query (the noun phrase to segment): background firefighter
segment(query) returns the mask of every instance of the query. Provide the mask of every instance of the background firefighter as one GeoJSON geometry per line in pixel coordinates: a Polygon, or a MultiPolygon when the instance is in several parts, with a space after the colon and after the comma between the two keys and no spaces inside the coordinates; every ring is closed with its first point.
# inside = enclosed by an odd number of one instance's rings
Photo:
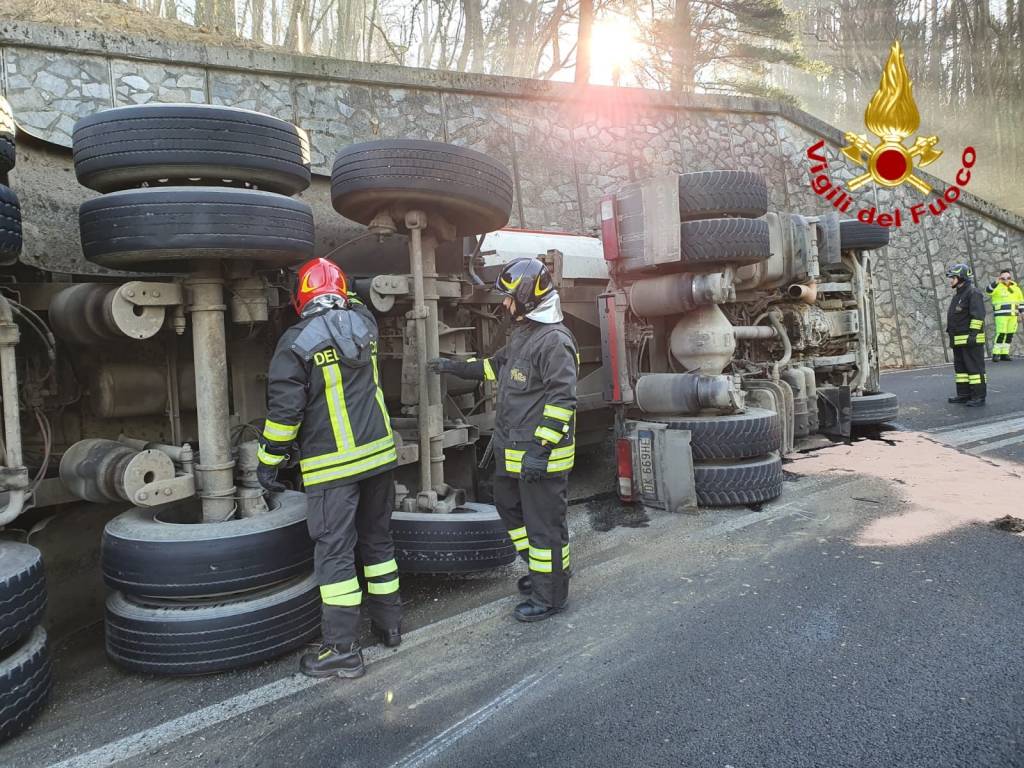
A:
{"type": "Polygon", "coordinates": [[[984,332],[985,302],[982,294],[972,283],[973,275],[969,266],[961,263],[950,266],[945,273],[955,291],[949,306],[946,328],[954,354],[954,369],[957,395],[947,401],[974,407],[985,405],[987,382],[985,370],[985,336],[984,332]]]}
{"type": "Polygon", "coordinates": [[[299,463],[307,497],[308,530],[315,543],[315,572],[321,591],[323,641],[318,653],[307,654],[301,659],[300,671],[311,676],[359,677],[365,670],[357,641],[362,593],[355,566],[355,549],[358,545],[373,632],[387,646],[400,644],[400,616],[399,581],[390,528],[394,497],[393,469],[397,463],[395,443],[379,380],[377,356],[378,334],[376,320],[356,296],[348,294],[345,274],[329,260],[315,259],[300,268],[293,306],[302,319],[280,337],[269,371],[267,417],[259,454],[261,486],[272,492],[285,489],[276,479],[277,470],[297,438],[301,459],[299,463]]]}
{"type": "Polygon", "coordinates": [[[539,621],[565,608],[568,595],[569,543],[566,519],[568,475],[573,466],[575,453],[576,389],[578,358],[575,340],[563,323],[559,297],[545,266],[536,259],[526,258],[508,262],[498,277],[494,288],[506,297],[504,304],[514,319],[507,344],[490,358],[463,362],[443,359],[429,361],[431,371],[452,373],[463,378],[496,381],[498,387],[493,441],[495,462],[494,501],[518,552],[529,563],[530,575],[519,580],[520,591],[531,596],[513,612],[519,621],[539,621]]]}
{"type": "Polygon", "coordinates": [[[1010,361],[1012,340],[1018,326],[1018,313],[1024,306],[1024,293],[1012,277],[1010,269],[1003,269],[997,279],[990,282],[984,291],[991,297],[995,328],[995,335],[992,351],[992,362],[1010,361]]]}

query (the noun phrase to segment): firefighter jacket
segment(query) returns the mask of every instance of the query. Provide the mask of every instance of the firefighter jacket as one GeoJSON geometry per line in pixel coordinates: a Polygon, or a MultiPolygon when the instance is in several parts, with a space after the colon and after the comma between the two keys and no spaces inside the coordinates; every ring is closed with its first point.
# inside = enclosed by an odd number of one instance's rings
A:
{"type": "Polygon", "coordinates": [[[495,425],[492,441],[496,463],[496,474],[500,476],[520,476],[523,458],[528,455],[546,460],[548,475],[561,475],[573,468],[575,454],[576,388],[578,369],[577,345],[572,335],[562,323],[544,324],[527,319],[514,323],[508,343],[489,358],[456,364],[454,372],[464,378],[493,381],[497,383],[495,425]]]}
{"type": "Polygon", "coordinates": [[[268,381],[268,407],[259,458],[264,464],[279,465],[297,438],[299,445],[300,467],[305,487],[329,487],[349,484],[392,468],[398,463],[395,442],[379,379],[377,352],[379,331],[372,313],[354,296],[349,299],[350,309],[330,309],[303,319],[287,330],[280,338],[270,366],[268,381]]]}
{"type": "Polygon", "coordinates": [[[961,283],[952,297],[947,314],[946,332],[950,335],[952,347],[985,344],[984,326],[985,304],[982,293],[971,283],[961,283]]]}
{"type": "Polygon", "coordinates": [[[994,317],[1009,317],[1014,315],[1024,302],[1024,293],[1016,282],[1010,281],[1008,286],[993,280],[984,290],[991,297],[994,317]]]}

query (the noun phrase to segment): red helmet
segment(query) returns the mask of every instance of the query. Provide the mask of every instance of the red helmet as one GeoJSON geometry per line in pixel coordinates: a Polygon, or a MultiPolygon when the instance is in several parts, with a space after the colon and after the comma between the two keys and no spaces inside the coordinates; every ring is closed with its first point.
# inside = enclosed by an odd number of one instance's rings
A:
{"type": "Polygon", "coordinates": [[[301,314],[309,301],[319,296],[331,294],[340,295],[343,299],[347,299],[347,279],[341,268],[331,261],[323,258],[316,258],[306,263],[298,270],[296,287],[292,302],[297,314],[301,314]]]}

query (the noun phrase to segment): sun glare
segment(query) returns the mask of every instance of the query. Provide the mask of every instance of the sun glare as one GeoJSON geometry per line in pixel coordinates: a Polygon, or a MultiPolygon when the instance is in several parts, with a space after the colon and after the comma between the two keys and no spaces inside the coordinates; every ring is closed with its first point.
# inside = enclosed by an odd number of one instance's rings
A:
{"type": "Polygon", "coordinates": [[[634,64],[641,56],[641,46],[636,37],[634,25],[627,18],[620,16],[610,16],[595,20],[592,32],[591,59],[591,83],[606,85],[618,82],[624,85],[634,83],[634,64]]]}

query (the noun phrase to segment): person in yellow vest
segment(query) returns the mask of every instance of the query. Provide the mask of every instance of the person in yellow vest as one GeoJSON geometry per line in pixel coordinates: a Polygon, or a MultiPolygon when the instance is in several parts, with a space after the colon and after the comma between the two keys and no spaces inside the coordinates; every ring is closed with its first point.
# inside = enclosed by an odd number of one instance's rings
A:
{"type": "Polygon", "coordinates": [[[992,362],[1011,360],[1011,343],[1018,326],[1018,313],[1024,311],[1024,293],[1021,288],[1012,278],[1010,269],[1004,269],[999,274],[998,279],[990,282],[985,290],[992,302],[995,326],[995,338],[992,350],[992,362]]]}

